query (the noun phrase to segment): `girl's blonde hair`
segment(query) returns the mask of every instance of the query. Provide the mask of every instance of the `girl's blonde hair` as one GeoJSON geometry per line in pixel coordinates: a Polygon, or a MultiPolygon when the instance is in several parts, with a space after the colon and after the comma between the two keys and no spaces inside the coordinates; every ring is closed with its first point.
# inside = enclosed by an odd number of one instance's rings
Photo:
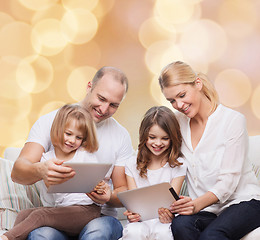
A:
{"type": "Polygon", "coordinates": [[[170,145],[168,149],[167,149],[162,157],[166,157],[168,162],[171,167],[182,165],[177,159],[183,156],[181,149],[182,141],[182,137],[179,124],[173,112],[168,108],[164,106],[157,107],[153,107],[148,110],[145,114],[140,126],[139,131],[139,140],[137,160],[137,168],[141,177],[147,177],[147,167],[151,160],[151,156],[152,154],[146,145],[149,136],[149,132],[152,126],[157,125],[165,131],[169,137],[170,141],[170,145]]]}
{"type": "Polygon", "coordinates": [[[55,117],[52,125],[50,134],[52,143],[55,147],[61,145],[59,144],[64,144],[64,132],[71,120],[77,120],[76,125],[83,135],[82,147],[87,151],[91,153],[97,151],[98,147],[98,143],[96,135],[96,130],[93,119],[88,111],[79,105],[75,104],[68,104],[60,108],[55,117]]]}
{"type": "Polygon", "coordinates": [[[203,86],[202,90],[205,96],[209,99],[212,104],[212,112],[216,109],[219,103],[219,98],[215,88],[213,84],[209,80],[206,75],[205,75],[201,73],[196,73],[189,65],[185,63],[180,61],[176,61],[169,64],[165,67],[163,68],[159,77],[159,84],[162,91],[165,87],[169,87],[181,84],[189,84],[194,85],[197,78],[201,79],[203,86]]]}

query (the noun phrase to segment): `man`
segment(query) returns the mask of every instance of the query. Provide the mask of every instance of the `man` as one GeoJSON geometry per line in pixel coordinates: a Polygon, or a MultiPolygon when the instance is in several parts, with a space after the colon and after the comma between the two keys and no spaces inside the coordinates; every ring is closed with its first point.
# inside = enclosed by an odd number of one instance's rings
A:
{"type": "MultiPolygon", "coordinates": [[[[88,82],[86,96],[79,104],[86,108],[92,116],[96,124],[99,148],[96,153],[99,161],[104,162],[112,163],[114,166],[111,176],[114,190],[112,192],[111,196],[103,195],[99,195],[93,192],[90,196],[94,201],[102,204],[107,203],[102,210],[103,215],[113,215],[113,207],[122,206],[117,197],[117,192],[126,190],[126,180],[124,170],[125,161],[132,157],[133,150],[129,133],[111,116],[116,112],[128,89],[128,81],[124,73],[118,69],[111,67],[102,67],[96,74],[91,82],[88,82]]],[[[39,118],[33,126],[31,130],[28,138],[19,156],[14,165],[12,172],[12,177],[13,181],[23,184],[32,184],[42,179],[47,186],[61,183],[69,179],[74,176],[74,172],[68,172],[67,168],[60,166],[63,161],[56,159],[52,159],[43,163],[40,160],[43,152],[49,151],[52,147],[50,136],[50,131],[52,123],[57,111],[54,111],[39,118]]],[[[122,227],[119,221],[115,218],[111,216],[103,216],[88,223],[81,233],[79,239],[86,240],[109,239],[111,240],[120,238],[122,234],[122,227]]],[[[42,239],[61,240],[70,239],[65,234],[49,227],[44,227],[35,230],[29,234],[28,239],[42,239]]]]}

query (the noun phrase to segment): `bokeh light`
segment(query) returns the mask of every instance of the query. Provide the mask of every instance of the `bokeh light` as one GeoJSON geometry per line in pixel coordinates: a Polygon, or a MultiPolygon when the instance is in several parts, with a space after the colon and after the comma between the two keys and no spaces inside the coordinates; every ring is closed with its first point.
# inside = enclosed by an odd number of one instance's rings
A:
{"type": "Polygon", "coordinates": [[[37,53],[46,56],[50,56],[55,55],[61,52],[65,47],[67,43],[67,41],[63,34],[61,30],[61,26],[60,21],[59,21],[55,19],[46,19],[39,22],[34,26],[31,37],[32,44],[34,48],[37,53]]]}
{"type": "Polygon", "coordinates": [[[74,70],[72,72],[69,77],[67,81],[67,90],[71,97],[76,101],[82,101],[86,94],[87,84],[87,83],[92,80],[97,70],[98,69],[96,69],[92,67],[86,66],[85,67],[81,67],[74,70]]]}
{"type": "Polygon", "coordinates": [[[63,33],[70,42],[76,44],[82,44],[87,42],[91,40],[95,35],[97,31],[98,27],[98,23],[96,18],[90,11],[83,9],[72,9],[74,10],[67,11],[64,15],[61,22],[61,26],[63,33]]]}
{"type": "Polygon", "coordinates": [[[238,107],[246,103],[248,100],[251,94],[252,89],[251,85],[250,80],[244,73],[239,70],[235,69],[228,69],[223,71],[218,74],[215,80],[215,86],[219,94],[220,99],[222,103],[228,106],[233,107],[238,107]]]}
{"type": "Polygon", "coordinates": [[[260,134],[260,99],[259,72],[260,50],[260,14],[260,0],[247,1],[241,0],[236,1],[170,0],[141,1],[137,0],[126,1],[114,0],[94,0],[90,1],[80,0],[7,0],[0,3],[0,121],[1,125],[0,154],[9,146],[22,146],[26,139],[32,124],[42,115],[58,108],[67,103],[81,101],[85,96],[87,82],[91,80],[97,69],[107,65],[117,67],[125,72],[129,80],[129,92],[115,115],[116,119],[129,130],[134,148],[138,146],[138,128],[143,115],[149,107],[162,104],[172,108],[161,93],[157,79],[163,67],[173,61],[180,60],[190,64],[195,71],[205,73],[215,84],[222,103],[239,111],[246,116],[249,135],[260,134]]]}

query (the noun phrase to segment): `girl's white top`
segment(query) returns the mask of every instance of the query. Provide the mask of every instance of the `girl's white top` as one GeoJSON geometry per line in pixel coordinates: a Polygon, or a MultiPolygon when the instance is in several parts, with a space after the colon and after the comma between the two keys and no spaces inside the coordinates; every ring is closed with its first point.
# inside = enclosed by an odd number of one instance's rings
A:
{"type": "MultiPolygon", "coordinates": [[[[49,207],[53,207],[68,206],[77,204],[78,205],[89,205],[95,203],[84,193],[47,193],[47,188],[43,180],[40,181],[36,183],[40,190],[40,197],[43,204],[43,206],[49,207]]],[[[75,153],[74,157],[65,163],[74,162],[85,162],[89,163],[93,162],[97,162],[97,158],[96,158],[95,154],[89,153],[79,148],[75,153]]],[[[42,157],[41,162],[46,161],[50,159],[56,158],[54,150],[50,150],[52,151],[45,153],[44,152],[42,157]]]]}

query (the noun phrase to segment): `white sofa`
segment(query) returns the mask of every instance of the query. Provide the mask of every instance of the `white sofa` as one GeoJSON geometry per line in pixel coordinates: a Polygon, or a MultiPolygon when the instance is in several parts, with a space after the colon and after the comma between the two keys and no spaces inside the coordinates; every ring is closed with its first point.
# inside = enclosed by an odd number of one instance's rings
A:
{"type": "MultiPolygon", "coordinates": [[[[0,158],[0,178],[1,176],[0,185],[0,235],[4,232],[12,227],[18,212],[23,209],[28,208],[34,207],[41,206],[40,198],[39,197],[39,193],[35,184],[30,186],[25,186],[15,183],[13,183],[10,176],[13,163],[19,154],[20,150],[19,148],[7,148],[4,153],[4,158],[0,158]]],[[[252,168],[260,182],[260,136],[249,136],[249,158],[252,164],[252,168]]],[[[256,240],[260,239],[260,227],[259,227],[241,239],[242,240],[256,240]]],[[[118,212],[119,213],[118,217],[124,226],[127,221],[124,215],[123,217],[124,208],[120,208],[118,212]]]]}

